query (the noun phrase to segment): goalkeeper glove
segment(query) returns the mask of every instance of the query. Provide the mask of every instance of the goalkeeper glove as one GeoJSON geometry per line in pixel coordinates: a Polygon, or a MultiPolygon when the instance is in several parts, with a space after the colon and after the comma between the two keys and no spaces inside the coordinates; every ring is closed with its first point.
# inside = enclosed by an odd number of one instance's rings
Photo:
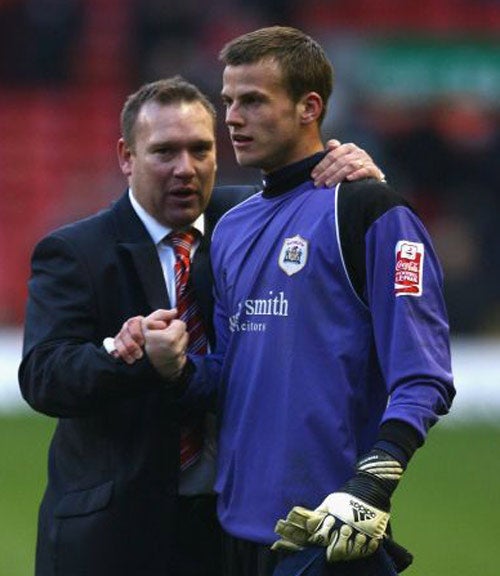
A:
{"type": "Polygon", "coordinates": [[[312,544],[326,546],[327,559],[331,562],[358,559],[372,554],[378,547],[385,533],[390,516],[390,498],[403,473],[403,466],[389,454],[379,449],[374,449],[358,463],[355,476],[338,491],[331,494],[313,511],[300,507],[294,507],[285,520],[278,520],[275,530],[282,538],[273,545],[273,549],[285,549],[292,550],[292,546],[301,547],[312,544]]]}

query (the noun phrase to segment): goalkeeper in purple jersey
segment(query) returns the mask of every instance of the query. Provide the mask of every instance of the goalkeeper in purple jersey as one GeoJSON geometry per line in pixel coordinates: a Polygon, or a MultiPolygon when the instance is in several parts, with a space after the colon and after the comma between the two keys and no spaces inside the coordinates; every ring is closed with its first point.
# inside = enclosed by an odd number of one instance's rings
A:
{"type": "MultiPolygon", "coordinates": [[[[452,380],[447,316],[443,298],[441,269],[425,228],[410,206],[387,185],[370,180],[339,184],[335,189],[315,188],[308,174],[324,153],[320,130],[333,84],[331,66],[319,44],[296,29],[272,27],[245,34],[226,45],[220,54],[224,67],[222,97],[231,139],[239,165],[260,168],[264,176],[264,189],[229,212],[218,223],[212,241],[217,349],[205,359],[179,357],[178,366],[189,384],[183,399],[186,403],[217,387],[220,423],[216,486],[219,518],[226,533],[226,576],[252,576],[326,574],[357,576],[391,576],[404,569],[409,557],[390,539],[390,499],[416,449],[423,445],[430,427],[449,410],[455,392],[452,380]]],[[[143,324],[146,342],[152,337],[147,320],[143,324]]]]}
{"type": "Polygon", "coordinates": [[[208,380],[219,381],[220,434],[216,487],[219,517],[227,534],[228,574],[268,576],[277,564],[269,545],[281,555],[315,546],[322,548],[322,569],[336,574],[392,574],[403,568],[387,554],[390,498],[416,449],[423,444],[430,427],[449,410],[454,393],[451,373],[447,316],[443,299],[441,269],[424,226],[406,202],[386,185],[371,180],[340,184],[336,189],[314,188],[308,173],[324,152],[319,129],[332,88],[332,67],[316,42],[295,29],[274,27],[247,34],[227,44],[220,55],[224,65],[222,97],[228,126],[238,164],[261,168],[264,175],[264,190],[227,213],[218,224],[212,240],[212,261],[215,280],[217,351],[205,361],[196,360],[190,391],[208,380]]]}

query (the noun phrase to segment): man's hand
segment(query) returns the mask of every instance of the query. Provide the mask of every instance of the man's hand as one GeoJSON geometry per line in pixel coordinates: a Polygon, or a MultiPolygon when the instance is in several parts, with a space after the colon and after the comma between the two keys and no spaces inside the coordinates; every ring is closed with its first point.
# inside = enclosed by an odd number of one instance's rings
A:
{"type": "Polygon", "coordinates": [[[292,509],[285,520],[279,520],[275,528],[276,533],[282,538],[273,545],[273,549],[292,550],[294,546],[299,548],[308,545],[325,546],[327,558],[330,562],[352,560],[370,555],[378,548],[385,534],[390,515],[390,498],[404,471],[402,464],[383,450],[375,449],[360,460],[357,466],[357,474],[338,491],[331,494],[314,510],[298,507],[292,509]]]}
{"type": "Polygon", "coordinates": [[[328,496],[315,511],[326,513],[326,517],[309,539],[313,544],[327,546],[327,559],[331,562],[343,560],[351,560],[361,558],[374,553],[380,544],[385,533],[390,516],[388,511],[381,510],[363,500],[345,492],[336,492],[328,496]]]}
{"type": "Polygon", "coordinates": [[[301,550],[306,546],[311,544],[310,538],[324,521],[327,515],[325,512],[318,512],[299,506],[294,506],[285,519],[279,519],[275,527],[275,532],[281,537],[271,547],[272,550],[279,551],[279,550],[289,552],[301,550]]]}
{"type": "Polygon", "coordinates": [[[142,319],[141,323],[142,333],[145,341],[144,348],[147,355],[152,364],[161,375],[167,379],[175,379],[180,376],[187,360],[186,352],[189,339],[189,336],[184,322],[166,313],[178,313],[175,309],[170,311],[160,310],[155,311],[150,315],[142,319]],[[162,323],[166,323],[166,327],[158,328],[162,323]]]}
{"type": "MultiPolygon", "coordinates": [[[[120,331],[114,338],[109,344],[111,347],[110,353],[115,357],[120,358],[129,364],[133,364],[137,360],[143,357],[143,349],[145,342],[142,327],[143,316],[137,316],[131,318],[124,322],[120,331]]],[[[164,329],[177,315],[177,309],[159,310],[153,320],[149,316],[151,329],[164,329]]]]}
{"type": "MultiPolygon", "coordinates": [[[[312,544],[311,539],[312,534],[323,531],[331,530],[331,526],[323,524],[329,515],[325,512],[321,512],[297,506],[292,509],[285,520],[279,520],[274,530],[282,537],[272,545],[271,549],[276,551],[295,552],[302,550],[307,546],[312,544]]],[[[335,561],[335,555],[338,560],[354,559],[369,555],[376,551],[380,543],[379,539],[366,539],[365,534],[350,532],[344,523],[344,527],[340,526],[338,538],[333,544],[332,549],[335,548],[335,553],[328,554],[328,548],[325,552],[328,561],[335,561]]],[[[383,539],[385,549],[395,566],[398,574],[406,569],[413,562],[413,555],[406,549],[385,535],[383,539]]],[[[321,545],[326,547],[326,543],[321,545]]]]}
{"type": "Polygon", "coordinates": [[[319,187],[324,186],[330,187],[346,179],[350,181],[371,177],[381,181],[385,181],[385,175],[376,165],[370,155],[364,150],[352,143],[341,144],[338,140],[328,140],[327,145],[328,154],[314,167],[311,173],[315,186],[319,187]]]}
{"type": "Polygon", "coordinates": [[[276,533],[282,538],[273,544],[272,549],[292,551],[300,549],[307,545],[326,546],[326,555],[329,562],[354,560],[368,556],[374,553],[380,544],[388,522],[389,514],[375,508],[349,494],[341,493],[333,493],[327,497],[316,510],[311,510],[301,507],[294,507],[290,512],[285,520],[279,520],[275,528],[276,533]]]}

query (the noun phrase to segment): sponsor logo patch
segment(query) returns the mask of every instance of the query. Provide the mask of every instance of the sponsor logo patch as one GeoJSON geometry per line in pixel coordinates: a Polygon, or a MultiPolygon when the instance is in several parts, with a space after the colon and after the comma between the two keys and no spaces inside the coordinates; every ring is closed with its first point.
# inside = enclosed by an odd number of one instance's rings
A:
{"type": "Polygon", "coordinates": [[[278,262],[281,269],[289,276],[293,275],[303,269],[307,261],[308,253],[308,241],[304,239],[299,235],[293,236],[295,237],[285,239],[280,253],[278,262]]]}
{"type": "Polygon", "coordinates": [[[405,240],[400,240],[397,244],[395,250],[395,283],[394,287],[396,296],[408,295],[413,296],[421,296],[422,292],[422,283],[424,252],[424,247],[422,243],[418,243],[405,240]]]}

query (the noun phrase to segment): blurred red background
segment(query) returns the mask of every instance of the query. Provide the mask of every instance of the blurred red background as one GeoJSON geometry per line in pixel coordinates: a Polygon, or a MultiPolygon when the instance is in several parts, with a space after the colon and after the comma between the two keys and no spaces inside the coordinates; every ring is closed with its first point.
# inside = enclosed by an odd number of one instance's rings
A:
{"type": "MultiPolygon", "coordinates": [[[[388,175],[390,183],[413,201],[432,233],[446,271],[448,304],[453,328],[459,334],[500,334],[500,216],[499,120],[500,88],[500,2],[493,0],[384,0],[350,3],[328,0],[252,2],[211,1],[210,10],[201,12],[197,0],[178,2],[161,0],[0,0],[0,324],[20,324],[23,320],[30,255],[36,240],[50,229],[104,207],[124,190],[126,184],[118,169],[114,147],[119,136],[118,118],[124,98],[143,82],[178,73],[200,86],[217,104],[221,70],[216,57],[224,42],[240,33],[275,23],[295,25],[320,40],[330,55],[336,71],[337,82],[324,134],[365,146],[388,175]]],[[[219,183],[256,181],[258,174],[237,169],[222,123],[219,132],[219,183]]]]}

